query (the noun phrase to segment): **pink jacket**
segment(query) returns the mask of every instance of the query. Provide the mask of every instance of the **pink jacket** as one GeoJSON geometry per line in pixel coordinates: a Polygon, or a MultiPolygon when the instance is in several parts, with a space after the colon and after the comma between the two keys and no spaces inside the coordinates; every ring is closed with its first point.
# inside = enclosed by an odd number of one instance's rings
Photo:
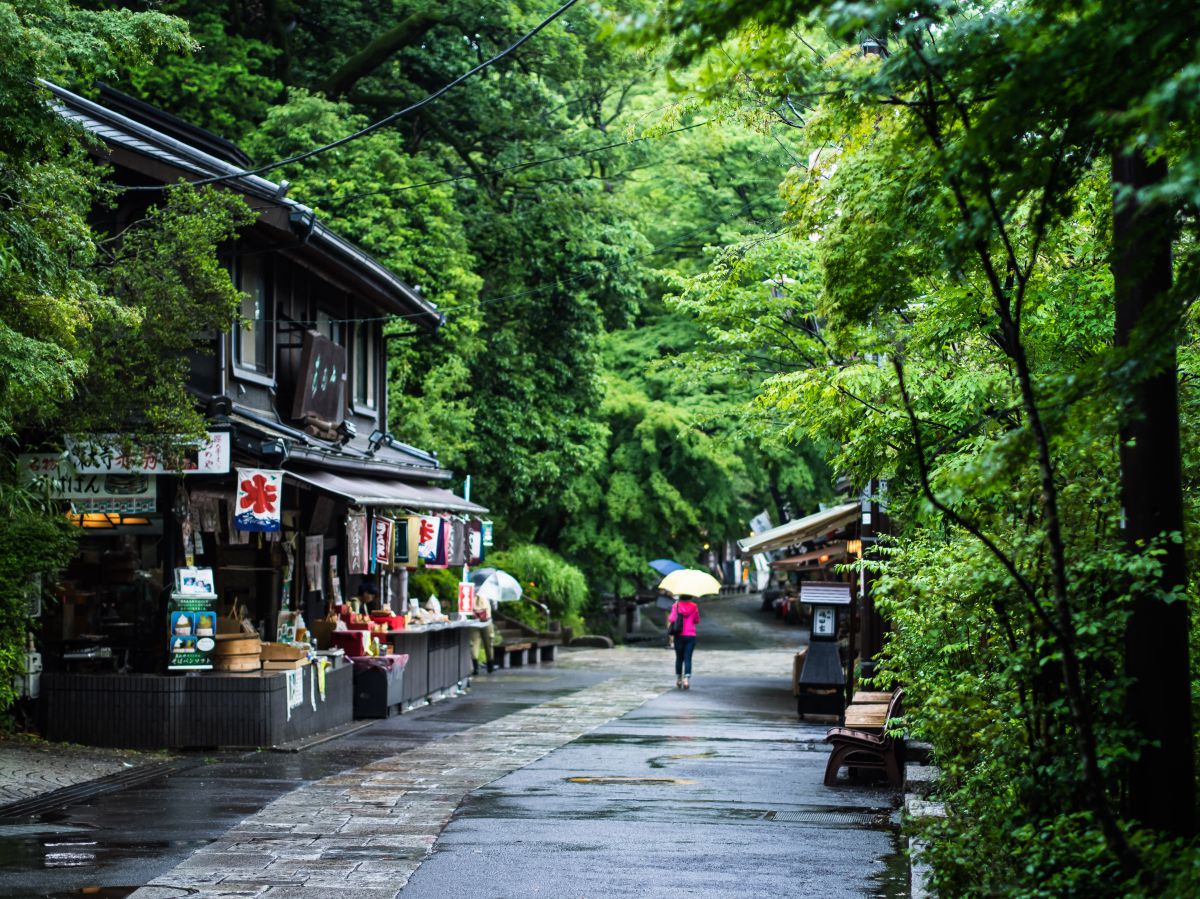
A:
{"type": "Polygon", "coordinates": [[[700,618],[699,608],[695,603],[688,600],[679,600],[673,607],[668,617],[668,622],[674,621],[677,614],[682,618],[682,627],[681,636],[697,636],[697,628],[700,618]]]}

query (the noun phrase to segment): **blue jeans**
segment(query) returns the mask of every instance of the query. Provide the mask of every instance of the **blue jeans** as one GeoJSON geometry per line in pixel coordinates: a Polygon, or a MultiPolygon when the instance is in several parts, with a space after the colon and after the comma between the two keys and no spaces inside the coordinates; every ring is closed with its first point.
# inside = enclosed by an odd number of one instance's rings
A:
{"type": "Polygon", "coordinates": [[[696,636],[676,636],[674,640],[675,658],[675,670],[677,678],[685,676],[691,677],[692,657],[696,642],[696,636]]]}

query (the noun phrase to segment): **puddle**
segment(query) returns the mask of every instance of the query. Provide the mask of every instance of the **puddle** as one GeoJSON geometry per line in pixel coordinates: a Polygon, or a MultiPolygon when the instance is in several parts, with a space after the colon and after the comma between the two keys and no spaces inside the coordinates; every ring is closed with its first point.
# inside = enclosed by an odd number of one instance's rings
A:
{"type": "Polygon", "coordinates": [[[581,776],[565,778],[570,783],[598,785],[688,785],[695,784],[696,781],[683,778],[665,778],[626,776],[581,776]]]}
{"type": "Polygon", "coordinates": [[[75,825],[57,824],[48,822],[34,823],[6,823],[0,823],[0,839],[48,834],[77,833],[87,832],[89,828],[75,825]]]}
{"type": "MultiPolygon", "coordinates": [[[[47,870],[70,868],[100,868],[117,861],[127,859],[141,859],[159,854],[164,850],[196,849],[207,844],[207,840],[151,841],[117,842],[84,838],[82,834],[67,832],[48,834],[42,829],[39,835],[16,837],[0,837],[0,871],[47,870]]],[[[83,828],[71,828],[76,832],[83,828]]]]}
{"type": "Polygon", "coordinates": [[[870,879],[871,885],[870,899],[908,899],[911,895],[910,870],[908,860],[902,848],[899,828],[891,826],[893,851],[879,859],[881,870],[873,874],[870,879]]]}
{"type": "Polygon", "coordinates": [[[667,767],[669,762],[676,761],[701,760],[716,758],[718,753],[711,751],[695,753],[685,753],[654,757],[648,760],[648,765],[653,768],[660,769],[667,767]]]}
{"type": "MultiPolygon", "coordinates": [[[[105,887],[97,886],[89,886],[72,890],[43,894],[43,899],[68,899],[68,897],[97,897],[97,899],[122,899],[129,896],[138,889],[138,887],[110,886],[105,887]]],[[[186,894],[181,891],[178,895],[182,896],[186,894]]]]}

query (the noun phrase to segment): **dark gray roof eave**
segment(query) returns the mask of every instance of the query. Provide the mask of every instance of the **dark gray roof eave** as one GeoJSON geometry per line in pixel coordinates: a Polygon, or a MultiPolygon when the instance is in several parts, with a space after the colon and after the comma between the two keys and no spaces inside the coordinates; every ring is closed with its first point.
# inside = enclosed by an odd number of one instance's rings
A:
{"type": "MultiPolygon", "coordinates": [[[[169,166],[189,168],[198,177],[231,176],[226,183],[240,192],[273,202],[293,213],[311,216],[313,211],[309,207],[279,195],[279,186],[259,176],[246,174],[229,163],[45,80],[39,80],[40,84],[54,95],[60,103],[60,114],[89,130],[87,119],[92,119],[128,137],[125,148],[131,152],[148,155],[169,166]]],[[[435,331],[444,321],[444,313],[422,298],[381,263],[319,222],[314,222],[305,246],[323,254],[336,264],[351,270],[372,292],[370,299],[384,307],[385,311],[404,316],[435,331]]],[[[99,135],[107,141],[116,142],[111,135],[99,135]]]]}

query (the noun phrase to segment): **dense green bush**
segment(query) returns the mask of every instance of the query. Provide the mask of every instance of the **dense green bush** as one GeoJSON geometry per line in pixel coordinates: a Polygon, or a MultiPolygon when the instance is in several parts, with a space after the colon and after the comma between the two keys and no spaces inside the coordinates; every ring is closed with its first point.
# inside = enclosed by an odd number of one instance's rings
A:
{"type": "MultiPolygon", "coordinates": [[[[533,544],[521,544],[510,549],[496,552],[487,558],[485,565],[505,570],[520,582],[526,598],[542,603],[550,610],[551,617],[565,626],[581,631],[583,624],[582,614],[588,595],[588,585],[585,577],[579,569],[549,549],[533,544]]],[[[537,607],[523,601],[504,605],[502,612],[535,627],[545,628],[545,616],[537,607]]]]}
{"type": "Polygon", "coordinates": [[[77,545],[78,530],[70,525],[64,517],[40,508],[19,490],[11,487],[0,487],[0,511],[4,516],[4,526],[0,528],[0,709],[7,709],[17,697],[13,678],[23,671],[28,635],[34,620],[27,616],[29,592],[38,585],[38,576],[49,579],[68,562],[77,545]]]}
{"type": "Polygon", "coordinates": [[[461,569],[443,569],[421,568],[409,573],[408,595],[417,599],[423,607],[430,595],[436,596],[444,613],[448,614],[457,610],[458,585],[461,580],[461,569]]]}

